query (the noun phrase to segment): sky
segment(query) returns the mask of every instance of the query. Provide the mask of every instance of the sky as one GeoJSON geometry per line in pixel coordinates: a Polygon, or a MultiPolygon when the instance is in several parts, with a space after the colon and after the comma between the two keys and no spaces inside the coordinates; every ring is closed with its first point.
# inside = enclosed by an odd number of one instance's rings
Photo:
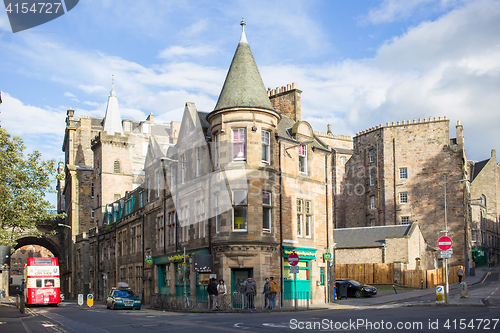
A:
{"type": "Polygon", "coordinates": [[[328,122],[334,134],[352,135],[376,125],[388,122],[443,116],[450,118],[450,136],[454,138],[457,119],[463,123],[467,158],[478,161],[488,159],[492,149],[500,148],[500,138],[497,134],[500,116],[500,1],[486,0],[469,1],[465,0],[278,1],[238,1],[82,0],[70,12],[48,23],[17,33],[12,33],[6,12],[0,8],[0,88],[3,102],[0,106],[0,125],[12,135],[23,137],[28,152],[39,149],[43,158],[63,159],[62,147],[67,109],[72,106],[76,116],[104,117],[113,74],[122,119],[145,120],[150,113],[155,114],[155,122],[180,120],[186,102],[193,102],[199,111],[211,112],[214,108],[240,37],[242,16],[246,22],[245,32],[265,86],[273,88],[295,82],[302,93],[302,120],[308,121],[316,131],[326,131],[328,122]]]}

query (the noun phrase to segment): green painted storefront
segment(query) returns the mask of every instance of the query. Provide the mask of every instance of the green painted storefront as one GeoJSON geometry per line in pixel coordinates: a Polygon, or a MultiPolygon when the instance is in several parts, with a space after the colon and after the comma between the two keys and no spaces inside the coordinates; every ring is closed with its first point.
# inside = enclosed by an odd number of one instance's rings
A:
{"type": "MultiPolygon", "coordinates": [[[[191,294],[191,279],[189,258],[192,258],[193,254],[208,254],[208,249],[200,249],[202,250],[188,251],[186,253],[186,264],[184,267],[183,263],[184,253],[180,252],[172,253],[159,256],[153,258],[158,271],[158,291],[162,294],[175,294],[177,298],[182,296],[184,292],[184,280],[186,283],[186,291],[189,297],[191,294]],[[172,281],[171,276],[171,269],[175,270],[175,281],[172,281]]],[[[209,273],[200,273],[196,272],[196,298],[201,300],[207,297],[207,293],[206,289],[209,281],[209,273]]]]}
{"type": "Polygon", "coordinates": [[[483,247],[473,247],[472,250],[472,256],[473,260],[476,264],[476,267],[488,266],[488,249],[483,247]]]}
{"type": "Polygon", "coordinates": [[[295,291],[294,282],[294,274],[290,274],[290,266],[288,263],[288,256],[294,252],[298,254],[299,258],[299,262],[297,266],[299,267],[299,273],[297,273],[297,279],[296,283],[297,291],[297,298],[300,299],[312,298],[311,287],[311,260],[315,259],[317,249],[285,246],[283,248],[284,272],[284,279],[283,283],[284,297],[286,299],[293,299],[295,291]]]}

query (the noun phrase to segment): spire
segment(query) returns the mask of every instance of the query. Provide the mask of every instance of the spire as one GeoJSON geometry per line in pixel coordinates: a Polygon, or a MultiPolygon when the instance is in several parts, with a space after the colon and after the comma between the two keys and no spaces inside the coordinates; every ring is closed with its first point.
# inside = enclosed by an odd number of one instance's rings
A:
{"type": "Polygon", "coordinates": [[[214,111],[234,107],[254,107],[274,110],[269,99],[246,37],[244,29],[246,22],[243,20],[241,21],[242,31],[241,37],[230,67],[216,106],[214,111]]]}
{"type": "Polygon", "coordinates": [[[123,135],[123,131],[121,118],[116,94],[114,88],[114,74],[113,76],[112,88],[109,95],[105,118],[104,119],[104,130],[110,135],[114,135],[115,133],[119,133],[123,135]]]}

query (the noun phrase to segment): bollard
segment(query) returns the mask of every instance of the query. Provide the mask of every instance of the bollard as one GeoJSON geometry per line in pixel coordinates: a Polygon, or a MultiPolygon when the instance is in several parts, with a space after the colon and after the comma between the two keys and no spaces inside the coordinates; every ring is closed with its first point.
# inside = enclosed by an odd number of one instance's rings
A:
{"type": "Polygon", "coordinates": [[[466,282],[461,282],[460,285],[460,298],[468,298],[468,288],[466,282]]]}
{"type": "Polygon", "coordinates": [[[397,294],[397,291],[394,284],[393,287],[393,288],[396,294],[397,294]]]}
{"type": "Polygon", "coordinates": [[[25,312],[25,310],[24,297],[20,297],[20,311],[23,315],[25,312]]]}

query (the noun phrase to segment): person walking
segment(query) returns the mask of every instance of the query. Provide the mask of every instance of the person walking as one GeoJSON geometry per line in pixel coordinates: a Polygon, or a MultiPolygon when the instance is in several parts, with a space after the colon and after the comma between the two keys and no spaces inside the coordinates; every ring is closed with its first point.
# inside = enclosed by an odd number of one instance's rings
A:
{"type": "Polygon", "coordinates": [[[264,294],[265,300],[265,304],[264,308],[268,308],[269,294],[269,278],[266,278],[264,288],[262,293],[264,294]]]}
{"type": "Polygon", "coordinates": [[[459,283],[461,283],[464,272],[462,268],[462,266],[460,266],[457,271],[458,279],[459,279],[459,283]]]}
{"type": "Polygon", "coordinates": [[[227,288],[225,284],[223,279],[220,279],[219,282],[218,286],[217,284],[218,300],[218,305],[220,309],[229,307],[229,305],[227,302],[226,295],[227,297],[227,288]]]}
{"type": "Polygon", "coordinates": [[[216,279],[214,278],[213,277],[208,285],[207,290],[210,299],[211,305],[210,307],[212,311],[217,309],[217,298],[218,292],[217,290],[216,279]]]}
{"type": "Polygon", "coordinates": [[[278,291],[278,285],[276,281],[274,279],[271,275],[269,285],[269,291],[268,289],[269,295],[269,305],[270,309],[274,309],[276,306],[276,295],[278,291]]]}
{"type": "Polygon", "coordinates": [[[255,309],[254,302],[254,298],[256,294],[256,283],[252,275],[251,277],[247,279],[247,283],[245,285],[245,294],[247,295],[248,301],[248,308],[251,309],[255,309]]]}

